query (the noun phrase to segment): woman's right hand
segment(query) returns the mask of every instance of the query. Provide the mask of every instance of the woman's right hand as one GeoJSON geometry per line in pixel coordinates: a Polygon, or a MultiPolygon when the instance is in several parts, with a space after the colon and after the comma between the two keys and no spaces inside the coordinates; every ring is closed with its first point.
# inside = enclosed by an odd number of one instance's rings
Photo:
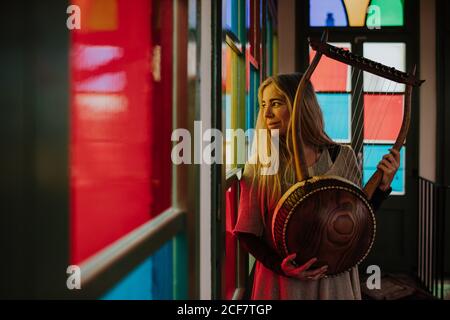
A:
{"type": "Polygon", "coordinates": [[[287,276],[306,281],[309,280],[318,280],[325,277],[328,266],[323,266],[319,268],[315,269],[310,269],[311,265],[317,261],[317,258],[313,258],[301,266],[297,267],[293,261],[296,256],[296,252],[284,258],[282,262],[281,267],[283,271],[287,276]]]}

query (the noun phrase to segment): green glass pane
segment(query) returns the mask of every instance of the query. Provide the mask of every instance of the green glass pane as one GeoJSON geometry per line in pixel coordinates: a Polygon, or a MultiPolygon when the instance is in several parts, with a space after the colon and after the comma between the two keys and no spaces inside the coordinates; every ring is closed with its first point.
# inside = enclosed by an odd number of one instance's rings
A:
{"type": "Polygon", "coordinates": [[[367,18],[366,23],[367,27],[375,27],[396,26],[404,26],[404,0],[372,0],[368,9],[367,18]]]}
{"type": "Polygon", "coordinates": [[[273,36],[272,23],[270,19],[269,18],[265,21],[267,21],[266,26],[267,26],[266,37],[266,44],[267,74],[269,75],[273,75],[273,36]]]}

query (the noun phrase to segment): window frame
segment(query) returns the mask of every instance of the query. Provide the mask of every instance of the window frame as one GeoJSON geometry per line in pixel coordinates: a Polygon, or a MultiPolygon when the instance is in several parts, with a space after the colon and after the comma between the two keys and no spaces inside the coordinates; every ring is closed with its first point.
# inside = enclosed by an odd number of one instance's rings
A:
{"type": "MultiPolygon", "coordinates": [[[[83,290],[73,290],[69,297],[77,299],[81,298],[90,299],[100,298],[123,279],[144,261],[156,252],[169,241],[173,241],[174,250],[173,259],[185,261],[188,263],[174,263],[173,278],[173,295],[173,299],[199,299],[199,244],[196,234],[199,229],[199,198],[194,196],[196,192],[192,185],[197,186],[199,169],[195,166],[179,166],[172,164],[172,206],[152,219],[122,237],[109,246],[100,251],[80,264],[83,290]],[[189,202],[190,195],[196,200],[189,202]]],[[[196,115],[187,111],[192,108],[199,109],[197,99],[190,99],[191,104],[182,103],[188,94],[187,74],[188,38],[188,7],[175,1],[172,6],[173,32],[172,45],[173,65],[172,89],[173,97],[172,102],[173,128],[187,128],[193,133],[194,118],[188,117],[178,117],[175,115],[196,115]]]]}
{"type": "MultiPolygon", "coordinates": [[[[213,39],[213,79],[219,79],[213,89],[213,127],[223,129],[222,108],[222,55],[223,45],[230,46],[237,58],[235,73],[235,80],[233,89],[237,91],[232,111],[232,128],[247,130],[247,118],[248,102],[246,98],[246,90],[250,83],[250,71],[252,67],[258,74],[258,84],[254,84],[256,89],[266,76],[265,28],[266,14],[272,14],[272,21],[276,21],[276,0],[238,0],[239,5],[238,20],[242,37],[238,37],[226,30],[222,31],[222,5],[213,3],[213,28],[214,32],[213,39]],[[247,40],[245,29],[246,9],[250,11],[250,27],[247,40]],[[269,1],[271,8],[269,13],[266,8],[269,1]],[[260,10],[255,20],[257,9],[260,10]],[[257,27],[263,25],[262,29],[257,27]]],[[[212,185],[212,203],[215,219],[212,220],[213,233],[212,237],[214,242],[212,256],[214,262],[212,288],[212,299],[224,299],[224,256],[219,253],[224,252],[226,211],[225,202],[226,191],[232,186],[237,187],[236,208],[239,209],[239,181],[243,173],[244,164],[239,164],[226,171],[225,165],[213,164],[212,185]]],[[[237,300],[244,298],[250,268],[249,261],[249,255],[237,241],[236,260],[236,287],[232,299],[237,300]]],[[[274,71],[278,68],[274,55],[274,71]]],[[[257,100],[257,90],[254,90],[255,97],[257,100]]],[[[273,25],[274,35],[277,27],[273,25]]],[[[254,112],[258,108],[252,108],[254,112]]],[[[257,115],[253,115],[255,121],[257,115]]]]}

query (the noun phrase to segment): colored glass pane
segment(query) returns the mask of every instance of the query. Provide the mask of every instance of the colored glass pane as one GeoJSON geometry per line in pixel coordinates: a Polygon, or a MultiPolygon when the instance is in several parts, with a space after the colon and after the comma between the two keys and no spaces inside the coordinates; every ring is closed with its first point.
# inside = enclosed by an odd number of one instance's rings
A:
{"type": "Polygon", "coordinates": [[[315,0],[310,0],[310,26],[315,27],[319,27],[326,26],[330,27],[335,26],[347,26],[347,19],[345,10],[341,0],[323,0],[319,1],[315,0]]]}
{"type": "MultiPolygon", "coordinates": [[[[389,153],[389,149],[392,148],[392,145],[364,145],[364,153],[363,176],[364,184],[366,184],[374,172],[376,171],[378,163],[380,162],[382,158],[385,154],[389,153]]],[[[401,161],[400,166],[392,182],[391,186],[393,190],[392,194],[405,194],[405,146],[401,150],[400,155],[401,161]]]]}
{"type": "MultiPolygon", "coordinates": [[[[405,59],[406,47],[405,43],[391,42],[365,42],[363,45],[363,51],[364,57],[383,64],[390,67],[393,67],[401,71],[405,71],[405,59]]],[[[405,88],[404,84],[397,83],[375,75],[365,72],[364,73],[364,92],[404,92],[405,88]]]]}
{"type": "Polygon", "coordinates": [[[343,27],[347,26],[354,27],[362,27],[366,26],[370,28],[377,28],[389,26],[404,26],[404,0],[314,0],[310,0],[310,27],[343,27]]]}
{"type": "Polygon", "coordinates": [[[350,142],[350,131],[351,126],[350,122],[351,108],[351,101],[350,94],[328,93],[318,93],[317,97],[322,110],[325,124],[325,131],[335,142],[350,142]]]}
{"type": "Polygon", "coordinates": [[[239,37],[238,26],[238,0],[223,0],[222,4],[223,24],[223,29],[229,31],[230,31],[237,37],[239,37]]]}
{"type": "Polygon", "coordinates": [[[171,34],[171,2],[162,1],[158,7],[156,1],[136,0],[132,7],[123,1],[74,1],[80,8],[86,18],[86,28],[70,31],[71,89],[70,174],[71,232],[71,262],[79,263],[133,230],[170,206],[171,174],[170,152],[172,145],[170,140],[172,119],[171,110],[171,69],[172,63],[171,36],[160,37],[162,33],[171,34]],[[160,74],[166,75],[157,80],[148,59],[153,56],[158,58],[160,74]],[[150,117],[156,109],[165,111],[157,117],[150,117]],[[168,16],[155,26],[161,12],[168,16]],[[161,94],[151,95],[155,90],[161,94]],[[154,151],[158,152],[158,157],[154,157],[154,151]],[[95,18],[97,22],[88,22],[95,18]]]}
{"type": "Polygon", "coordinates": [[[399,26],[404,26],[404,0],[372,0],[368,9],[366,25],[369,27],[399,26]]]}
{"type": "Polygon", "coordinates": [[[259,72],[250,64],[247,72],[249,72],[249,89],[246,94],[247,94],[247,101],[246,106],[247,110],[246,123],[246,129],[254,128],[257,116],[259,110],[258,97],[257,98],[259,83],[259,72]]]}
{"type": "Polygon", "coordinates": [[[170,241],[159,249],[155,254],[148,258],[126,276],[103,296],[102,299],[107,300],[160,300],[173,299],[173,264],[172,260],[173,250],[172,241],[170,241]]]}
{"type": "Polygon", "coordinates": [[[367,8],[370,1],[371,0],[343,0],[347,14],[348,20],[349,22],[349,26],[354,27],[362,27],[365,25],[366,15],[367,8]]]}
{"type": "Polygon", "coordinates": [[[231,144],[232,136],[231,131],[226,129],[232,129],[234,125],[236,98],[235,81],[236,83],[235,60],[237,59],[236,54],[229,45],[225,44],[224,46],[222,60],[222,115],[223,127],[225,130],[225,145],[226,167],[228,169],[232,168],[232,142],[231,144]]]}
{"type": "Polygon", "coordinates": [[[251,18],[250,20],[251,10],[251,6],[250,8],[252,1],[250,0],[245,0],[246,9],[245,7],[246,16],[245,20],[246,30],[249,30],[250,28],[251,18]]]}
{"type": "Polygon", "coordinates": [[[397,137],[402,124],[403,114],[404,96],[401,94],[364,94],[364,140],[379,143],[394,142],[397,137]]]}
{"type": "MultiPolygon", "coordinates": [[[[311,80],[316,91],[344,91],[349,92],[351,89],[351,66],[329,58],[325,56],[322,56],[320,61],[313,74],[311,80]]],[[[351,52],[351,45],[348,43],[329,43],[335,46],[347,49],[351,52]]],[[[310,50],[310,62],[314,59],[315,52],[311,47],[310,50]]]]}

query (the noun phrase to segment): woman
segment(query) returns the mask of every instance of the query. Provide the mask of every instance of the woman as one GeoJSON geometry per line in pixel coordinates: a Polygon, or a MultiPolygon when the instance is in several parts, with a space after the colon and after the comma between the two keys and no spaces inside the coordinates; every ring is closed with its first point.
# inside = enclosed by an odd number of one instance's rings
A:
{"type": "MultiPolygon", "coordinates": [[[[301,79],[301,73],[272,76],[261,84],[258,94],[260,109],[255,129],[267,129],[271,132],[277,129],[279,136],[279,150],[273,147],[270,142],[266,144],[267,152],[279,152],[279,169],[275,175],[260,175],[263,164],[258,161],[250,161],[246,164],[241,184],[241,193],[238,217],[234,232],[243,247],[256,258],[256,262],[252,294],[252,299],[361,299],[358,271],[356,267],[336,277],[325,277],[327,266],[316,269],[311,268],[316,258],[310,260],[302,266],[293,265],[294,254],[282,259],[275,249],[271,233],[270,222],[277,202],[286,190],[296,182],[293,166],[294,161],[293,157],[291,135],[291,117],[296,90],[301,79]]],[[[360,171],[353,151],[350,147],[334,143],[324,131],[323,117],[312,84],[308,81],[301,105],[300,118],[301,130],[307,167],[310,175],[339,175],[359,185],[360,171]]],[[[376,210],[391,191],[390,185],[399,166],[399,152],[391,149],[391,153],[384,156],[378,167],[383,173],[382,183],[375,192],[371,201],[376,210]]]]}

